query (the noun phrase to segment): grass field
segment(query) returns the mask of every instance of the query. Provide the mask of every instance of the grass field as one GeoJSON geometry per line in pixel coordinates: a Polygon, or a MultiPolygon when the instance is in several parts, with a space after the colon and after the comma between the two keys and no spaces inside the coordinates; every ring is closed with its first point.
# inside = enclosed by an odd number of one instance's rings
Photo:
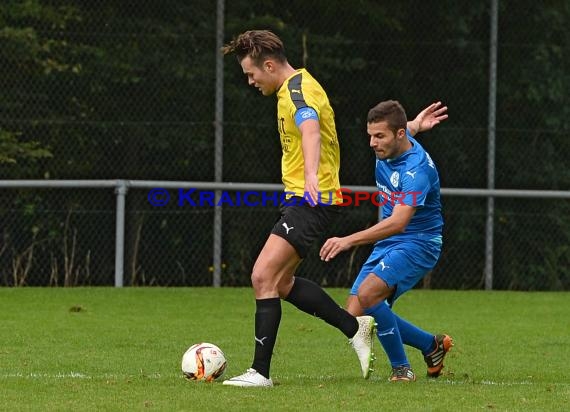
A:
{"type": "MultiPolygon", "coordinates": [[[[0,410],[83,411],[216,411],[458,411],[469,410],[518,411],[543,411],[566,410],[570,407],[570,376],[567,363],[570,357],[570,294],[464,291],[433,291],[413,290],[398,301],[395,311],[431,331],[449,333],[454,337],[455,346],[446,359],[445,375],[436,380],[425,378],[425,365],[419,353],[410,349],[408,353],[419,380],[414,383],[395,384],[387,382],[389,367],[384,353],[376,340],[377,365],[375,374],[367,382],[361,378],[357,359],[341,333],[317,319],[300,312],[283,302],[283,316],[272,367],[272,374],[276,387],[270,389],[225,387],[219,381],[211,384],[183,380],[180,370],[181,354],[194,342],[209,341],[223,348],[228,360],[226,377],[241,373],[250,365],[253,348],[253,295],[250,289],[228,288],[83,288],[69,289],[27,288],[11,289],[0,289],[0,410]]],[[[330,293],[340,303],[344,302],[347,290],[331,289],[330,293]]]]}

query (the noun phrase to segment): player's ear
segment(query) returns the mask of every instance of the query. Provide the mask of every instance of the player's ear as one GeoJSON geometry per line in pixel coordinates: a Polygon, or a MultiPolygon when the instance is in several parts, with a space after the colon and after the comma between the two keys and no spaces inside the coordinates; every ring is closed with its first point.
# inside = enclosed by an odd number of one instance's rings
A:
{"type": "Polygon", "coordinates": [[[406,135],[406,130],[404,129],[398,129],[397,132],[397,138],[399,139],[403,139],[406,135]]]}
{"type": "Polygon", "coordinates": [[[266,72],[273,73],[275,69],[275,63],[271,60],[266,60],[263,64],[263,68],[266,72]]]}

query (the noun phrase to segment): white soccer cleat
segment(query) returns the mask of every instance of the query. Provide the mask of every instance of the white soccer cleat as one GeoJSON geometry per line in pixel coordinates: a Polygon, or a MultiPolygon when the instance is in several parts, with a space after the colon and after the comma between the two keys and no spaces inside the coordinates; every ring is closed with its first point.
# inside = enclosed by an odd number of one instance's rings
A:
{"type": "Polygon", "coordinates": [[[258,373],[255,369],[249,368],[244,374],[231,378],[227,380],[223,381],[223,385],[226,385],[242,387],[272,387],[273,383],[271,379],[266,378],[262,375],[258,373]]]}
{"type": "Polygon", "coordinates": [[[376,323],[373,317],[369,316],[361,316],[356,318],[359,324],[358,332],[355,335],[349,342],[354,349],[359,359],[362,373],[364,379],[368,379],[372,370],[373,372],[372,366],[375,359],[373,351],[373,342],[375,333],[376,323]]]}

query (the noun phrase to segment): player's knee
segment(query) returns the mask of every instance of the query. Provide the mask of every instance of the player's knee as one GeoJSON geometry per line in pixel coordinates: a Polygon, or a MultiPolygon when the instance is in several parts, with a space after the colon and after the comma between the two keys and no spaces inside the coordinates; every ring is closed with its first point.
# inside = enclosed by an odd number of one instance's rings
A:
{"type": "Polygon", "coordinates": [[[251,275],[251,282],[254,289],[257,290],[263,289],[264,285],[268,284],[267,283],[267,278],[262,272],[254,270],[251,275]]]}
{"type": "Polygon", "coordinates": [[[361,285],[357,293],[357,298],[360,305],[363,309],[369,308],[377,304],[381,298],[376,290],[370,288],[363,285],[361,285]]]}
{"type": "Polygon", "coordinates": [[[368,308],[372,306],[373,306],[373,298],[370,294],[363,292],[359,291],[357,296],[361,307],[364,308],[368,308]]]}
{"type": "Polygon", "coordinates": [[[276,293],[278,288],[276,276],[270,273],[266,270],[254,270],[251,275],[251,280],[253,288],[257,293],[276,293]]]}

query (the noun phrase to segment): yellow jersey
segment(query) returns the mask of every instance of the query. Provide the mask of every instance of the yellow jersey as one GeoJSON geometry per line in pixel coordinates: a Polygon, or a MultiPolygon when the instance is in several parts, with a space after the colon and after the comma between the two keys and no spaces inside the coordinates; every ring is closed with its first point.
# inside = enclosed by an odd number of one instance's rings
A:
{"type": "Polygon", "coordinates": [[[320,202],[334,204],[341,203],[339,175],[340,163],[340,152],[333,111],[326,93],[320,84],[304,69],[299,69],[283,83],[277,92],[277,118],[282,150],[282,179],[287,197],[296,196],[305,197],[304,188],[304,160],[302,148],[302,137],[295,120],[295,116],[298,110],[304,108],[313,108],[319,120],[321,138],[318,171],[320,202]]]}

